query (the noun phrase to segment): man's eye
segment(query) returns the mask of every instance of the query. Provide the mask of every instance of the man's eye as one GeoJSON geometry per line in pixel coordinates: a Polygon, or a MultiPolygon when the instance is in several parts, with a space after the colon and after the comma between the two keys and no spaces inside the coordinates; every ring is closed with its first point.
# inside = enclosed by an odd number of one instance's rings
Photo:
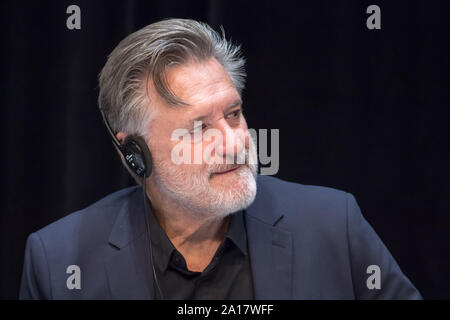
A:
{"type": "Polygon", "coordinates": [[[227,118],[237,118],[240,114],[241,110],[236,110],[227,115],[227,118]]]}

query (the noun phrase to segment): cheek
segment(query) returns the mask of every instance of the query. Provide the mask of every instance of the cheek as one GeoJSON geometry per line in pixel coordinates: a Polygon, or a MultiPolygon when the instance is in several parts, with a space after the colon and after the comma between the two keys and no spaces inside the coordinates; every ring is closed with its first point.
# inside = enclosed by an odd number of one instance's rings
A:
{"type": "Polygon", "coordinates": [[[207,173],[208,169],[208,165],[204,163],[203,158],[203,152],[205,145],[201,143],[191,143],[183,141],[171,141],[167,144],[169,147],[165,152],[165,157],[166,161],[170,161],[170,164],[177,167],[180,170],[184,172],[188,175],[196,175],[200,174],[207,173]]]}
{"type": "Polygon", "coordinates": [[[242,119],[241,123],[239,127],[240,131],[242,134],[241,138],[244,143],[245,148],[248,149],[250,144],[250,134],[248,131],[248,127],[246,121],[244,117],[242,117],[242,119]]]}
{"type": "Polygon", "coordinates": [[[168,161],[166,160],[170,159],[170,155],[171,149],[169,144],[165,144],[155,139],[154,138],[150,144],[149,142],[149,145],[151,152],[152,159],[159,162],[164,161],[168,161]]]}
{"type": "Polygon", "coordinates": [[[250,137],[250,133],[248,130],[247,125],[244,120],[244,125],[242,125],[239,129],[240,136],[239,137],[242,142],[243,142],[245,149],[249,149],[251,136],[250,137]]]}

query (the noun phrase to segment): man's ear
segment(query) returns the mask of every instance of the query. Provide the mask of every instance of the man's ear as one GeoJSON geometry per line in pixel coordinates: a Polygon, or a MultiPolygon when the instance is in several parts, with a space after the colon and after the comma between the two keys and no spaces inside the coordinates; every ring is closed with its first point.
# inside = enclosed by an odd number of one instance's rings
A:
{"type": "Polygon", "coordinates": [[[116,135],[116,137],[119,141],[122,145],[124,141],[127,135],[128,134],[126,134],[123,132],[118,132],[116,135]]]}

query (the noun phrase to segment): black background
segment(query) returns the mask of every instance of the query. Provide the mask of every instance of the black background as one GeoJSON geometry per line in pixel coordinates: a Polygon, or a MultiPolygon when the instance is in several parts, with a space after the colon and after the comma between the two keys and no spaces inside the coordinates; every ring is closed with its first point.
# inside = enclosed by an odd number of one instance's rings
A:
{"type": "Polygon", "coordinates": [[[26,238],[28,234],[123,187],[133,184],[112,147],[97,108],[97,76],[113,48],[128,34],[162,18],[175,17],[192,18],[207,22],[216,29],[222,24],[233,42],[241,43],[247,62],[247,88],[244,93],[244,106],[249,128],[280,128],[280,170],[276,176],[285,180],[337,188],[354,194],[366,218],[386,244],[404,272],[427,299],[450,299],[450,211],[449,90],[449,1],[241,1],[66,1],[2,1],[0,6],[1,24],[1,127],[2,131],[0,245],[0,298],[16,299],[18,292],[26,238]],[[66,9],[71,3],[81,7],[81,30],[68,30],[66,9]],[[372,3],[381,7],[381,30],[368,30],[366,9],[372,3]]]}

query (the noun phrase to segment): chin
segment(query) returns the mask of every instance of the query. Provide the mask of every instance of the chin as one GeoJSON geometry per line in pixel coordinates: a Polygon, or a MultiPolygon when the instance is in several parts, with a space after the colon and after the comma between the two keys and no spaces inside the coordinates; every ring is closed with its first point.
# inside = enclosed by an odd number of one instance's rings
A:
{"type": "Polygon", "coordinates": [[[256,194],[256,181],[251,171],[248,167],[243,167],[232,173],[234,177],[227,177],[227,179],[220,179],[222,180],[219,186],[212,186],[215,190],[217,200],[215,204],[216,210],[223,211],[218,215],[226,215],[246,208],[254,201],[256,194]]]}

